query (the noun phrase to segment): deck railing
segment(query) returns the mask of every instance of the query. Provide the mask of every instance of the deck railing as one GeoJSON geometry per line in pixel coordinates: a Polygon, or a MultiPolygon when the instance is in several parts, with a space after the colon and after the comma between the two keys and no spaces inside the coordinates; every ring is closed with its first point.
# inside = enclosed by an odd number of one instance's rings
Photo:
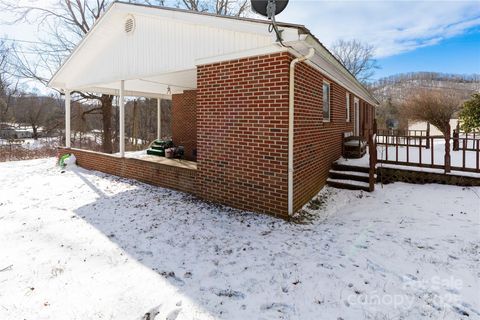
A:
{"type": "Polygon", "coordinates": [[[374,191],[375,183],[376,179],[375,176],[377,160],[377,149],[376,138],[376,134],[373,134],[369,136],[368,146],[369,148],[369,188],[370,192],[374,191]]]}
{"type": "Polygon", "coordinates": [[[400,146],[419,146],[427,149],[430,147],[429,130],[411,130],[377,129],[377,141],[382,144],[386,144],[387,143],[391,145],[397,144],[400,146]]]}
{"type": "Polygon", "coordinates": [[[472,132],[468,133],[457,130],[459,129],[454,129],[456,130],[453,130],[453,149],[454,151],[463,150],[465,149],[469,151],[474,151],[478,148],[477,145],[479,143],[480,139],[480,132],[472,132]]]}
{"type": "Polygon", "coordinates": [[[449,141],[454,148],[448,154],[445,149],[445,140],[443,136],[436,136],[424,137],[405,135],[392,136],[379,133],[376,137],[377,155],[377,162],[382,163],[409,166],[425,167],[443,169],[447,172],[453,170],[471,172],[480,172],[480,139],[458,136],[450,139],[449,141]],[[428,141],[429,149],[425,148],[426,143],[422,143],[422,141],[428,141]],[[455,145],[457,142],[459,147],[456,151],[455,145]]]}

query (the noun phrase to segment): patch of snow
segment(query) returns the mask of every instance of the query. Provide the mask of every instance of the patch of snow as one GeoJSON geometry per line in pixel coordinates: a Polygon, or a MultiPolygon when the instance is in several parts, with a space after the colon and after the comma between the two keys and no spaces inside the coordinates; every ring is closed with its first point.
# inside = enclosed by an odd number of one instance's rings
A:
{"type": "MultiPolygon", "coordinates": [[[[444,174],[444,169],[432,168],[425,167],[407,166],[391,164],[387,164],[382,163],[378,164],[377,163],[377,168],[382,167],[396,169],[411,171],[424,172],[429,172],[433,173],[444,174]]],[[[452,175],[468,177],[480,178],[480,173],[461,171],[452,170],[451,172],[445,174],[449,175],[452,175]]]]}
{"type": "MultiPolygon", "coordinates": [[[[388,160],[387,158],[387,147],[384,145],[377,145],[377,152],[379,159],[405,162],[407,161],[407,147],[398,147],[398,161],[396,155],[396,147],[388,146],[388,160]]],[[[415,147],[408,147],[409,151],[409,162],[416,163],[420,163],[420,152],[421,150],[422,164],[432,164],[432,148],[428,149],[415,147]]],[[[433,146],[433,163],[436,165],[444,165],[445,146],[445,142],[442,140],[436,140],[433,146]]],[[[450,152],[451,158],[451,166],[462,167],[463,163],[463,150],[453,151],[453,143],[451,143],[451,148],[450,152]]],[[[476,152],[472,151],[465,151],[465,165],[469,168],[476,168],[476,152]]]]}
{"type": "Polygon", "coordinates": [[[347,184],[356,186],[365,187],[369,188],[369,183],[360,181],[345,179],[339,179],[329,178],[328,177],[327,182],[331,182],[347,184]]]}
{"type": "MultiPolygon", "coordinates": [[[[138,151],[131,151],[125,152],[125,157],[129,158],[133,158],[140,159],[145,156],[147,156],[146,150],[142,150],[138,151]]],[[[119,153],[118,154],[119,156],[119,153]]]]}
{"type": "MultiPolygon", "coordinates": [[[[55,147],[60,145],[60,138],[58,137],[49,137],[47,138],[39,138],[36,140],[32,138],[19,139],[13,140],[15,141],[14,145],[16,145],[17,144],[23,148],[31,150],[35,150],[40,149],[44,147],[55,147]]],[[[5,139],[0,139],[0,146],[8,146],[11,144],[11,140],[5,139]]]]}
{"type": "Polygon", "coordinates": [[[310,224],[293,224],[264,215],[254,214],[203,202],[189,195],[79,168],[61,173],[54,158],[0,163],[0,319],[315,319],[480,319],[479,289],[480,237],[480,189],[440,185],[415,185],[396,183],[377,189],[372,193],[325,188],[318,196],[326,199],[323,208],[308,211],[315,217],[310,224]]]}
{"type": "MultiPolygon", "coordinates": [[[[413,166],[408,166],[392,164],[378,163],[377,166],[414,171],[440,173],[444,173],[443,169],[413,166]]],[[[367,153],[362,158],[356,159],[348,159],[341,157],[336,163],[354,166],[369,168],[369,153],[367,149],[367,153]]],[[[444,141],[436,141],[434,148],[434,164],[439,165],[444,165],[444,149],[445,145],[444,141]]],[[[453,151],[453,148],[451,151],[451,166],[462,167],[463,163],[463,151],[453,151]]],[[[466,160],[465,162],[466,168],[475,169],[476,167],[476,161],[477,154],[473,151],[465,151],[466,160]]],[[[409,147],[409,162],[414,163],[419,163],[419,151],[418,147],[409,147]]],[[[452,170],[451,172],[446,174],[473,177],[480,177],[480,173],[464,171],[452,170]]],[[[422,148],[422,163],[427,165],[431,163],[431,149],[422,148]]],[[[386,148],[384,145],[377,145],[377,152],[379,159],[387,159],[386,148]]],[[[398,152],[398,161],[406,161],[406,147],[399,147],[398,152]]],[[[388,160],[396,161],[396,148],[388,146],[388,160]]]]}

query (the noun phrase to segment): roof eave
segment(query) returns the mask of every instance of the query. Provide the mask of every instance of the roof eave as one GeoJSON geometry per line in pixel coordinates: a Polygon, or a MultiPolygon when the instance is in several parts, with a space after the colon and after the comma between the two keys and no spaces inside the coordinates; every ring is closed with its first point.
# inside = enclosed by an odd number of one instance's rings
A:
{"type": "Polygon", "coordinates": [[[365,94],[371,99],[375,106],[377,106],[380,104],[378,101],[362,83],[342,64],[325,45],[305,27],[304,27],[299,30],[306,33],[308,37],[304,41],[310,44],[313,42],[319,45],[320,51],[324,57],[329,58],[329,61],[334,64],[337,68],[341,70],[343,74],[349,78],[353,81],[360,87],[361,87],[365,94]]]}
{"type": "Polygon", "coordinates": [[[58,89],[68,89],[66,88],[58,88],[54,83],[57,77],[61,72],[62,70],[67,64],[75,55],[86,42],[87,40],[94,31],[105,19],[104,19],[112,9],[116,2],[111,3],[97,21],[95,21],[93,25],[90,29],[77,45],[74,48],[67,58],[63,62],[47,83],[47,87],[58,89]]]}

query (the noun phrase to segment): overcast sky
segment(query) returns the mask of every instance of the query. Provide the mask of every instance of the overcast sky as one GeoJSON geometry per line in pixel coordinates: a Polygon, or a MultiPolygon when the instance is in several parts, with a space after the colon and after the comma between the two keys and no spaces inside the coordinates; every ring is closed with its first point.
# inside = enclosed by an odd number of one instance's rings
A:
{"type": "MultiPolygon", "coordinates": [[[[279,21],[303,24],[323,42],[327,47],[337,39],[358,39],[375,46],[377,59],[382,67],[377,73],[376,78],[400,72],[419,71],[433,71],[457,73],[480,73],[480,1],[375,1],[353,0],[347,1],[291,0],[285,11],[278,16],[279,21]]],[[[0,37],[24,40],[36,40],[39,36],[37,29],[28,25],[12,26],[0,25],[0,37]]],[[[10,18],[9,12],[0,13],[0,19],[4,20],[10,18]]],[[[55,0],[34,1],[43,5],[55,0]]]]}

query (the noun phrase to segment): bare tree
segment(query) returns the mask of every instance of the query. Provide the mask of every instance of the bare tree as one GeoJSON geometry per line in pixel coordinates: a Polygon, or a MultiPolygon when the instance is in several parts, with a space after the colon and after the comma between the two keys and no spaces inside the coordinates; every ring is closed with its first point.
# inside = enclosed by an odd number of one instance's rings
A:
{"type": "Polygon", "coordinates": [[[5,121],[5,116],[8,111],[8,107],[6,101],[5,102],[8,88],[8,84],[6,79],[5,79],[7,59],[8,57],[8,49],[7,49],[4,41],[0,41],[0,123],[5,121]]]}
{"type": "Polygon", "coordinates": [[[18,93],[18,88],[19,80],[12,77],[11,62],[11,56],[12,46],[8,46],[5,41],[0,41],[0,122],[3,122],[9,120],[10,114],[10,109],[12,104],[12,100],[14,96],[18,93]]]}
{"type": "Polygon", "coordinates": [[[333,43],[331,47],[332,52],[337,59],[360,81],[365,82],[369,81],[379,67],[379,66],[374,58],[375,48],[371,45],[355,40],[344,40],[340,39],[333,43]]]}
{"type": "MultiPolygon", "coordinates": [[[[58,0],[53,5],[49,6],[32,2],[20,2],[16,0],[0,0],[0,10],[11,12],[16,17],[9,23],[25,22],[38,25],[39,33],[44,35],[44,39],[39,39],[40,44],[32,44],[27,50],[34,55],[25,54],[25,50],[17,49],[13,51],[16,76],[23,78],[35,80],[45,85],[67,56],[72,52],[76,45],[90,30],[94,24],[105,11],[112,0],[58,0]]],[[[98,114],[102,115],[103,135],[103,151],[107,153],[113,153],[112,136],[113,96],[104,94],[100,95],[84,92],[74,92],[79,99],[94,99],[100,102],[98,107],[86,110],[84,114],[98,114]]],[[[243,15],[248,7],[248,0],[180,0],[176,6],[197,11],[208,11],[228,15],[243,15]]],[[[152,5],[165,5],[164,0],[141,0],[128,2],[152,5]]]]}
{"type": "Polygon", "coordinates": [[[235,16],[241,16],[245,15],[249,7],[249,0],[182,0],[176,5],[179,7],[183,7],[189,10],[204,12],[209,12],[218,14],[222,15],[235,16]]]}
{"type": "Polygon", "coordinates": [[[44,125],[47,118],[48,118],[50,106],[53,101],[48,97],[43,97],[22,93],[16,98],[15,105],[16,112],[15,113],[15,121],[18,123],[26,124],[32,127],[33,133],[33,138],[38,140],[39,134],[39,129],[44,125]]]}
{"type": "MultiPolygon", "coordinates": [[[[45,37],[44,39],[38,39],[40,43],[32,44],[28,47],[28,52],[33,53],[33,56],[25,53],[25,49],[13,49],[14,62],[17,71],[16,75],[21,78],[32,79],[46,85],[53,74],[60,66],[62,62],[73,50],[76,45],[91,28],[95,22],[107,8],[109,1],[103,0],[94,1],[82,0],[59,0],[50,7],[40,4],[36,5],[32,2],[23,4],[17,1],[4,0],[0,2],[0,9],[14,13],[15,19],[10,23],[25,22],[38,25],[38,28],[45,37]]],[[[111,124],[113,95],[97,95],[92,93],[76,92],[80,99],[95,99],[101,102],[100,106],[94,111],[88,109],[88,113],[98,112],[102,114],[104,131],[103,142],[103,152],[112,153],[111,124]]]]}
{"type": "Polygon", "coordinates": [[[450,172],[450,142],[451,134],[450,121],[460,108],[462,100],[457,91],[441,89],[416,89],[408,96],[401,110],[405,118],[415,121],[424,121],[437,127],[444,136],[445,140],[445,171],[450,172]]]}

